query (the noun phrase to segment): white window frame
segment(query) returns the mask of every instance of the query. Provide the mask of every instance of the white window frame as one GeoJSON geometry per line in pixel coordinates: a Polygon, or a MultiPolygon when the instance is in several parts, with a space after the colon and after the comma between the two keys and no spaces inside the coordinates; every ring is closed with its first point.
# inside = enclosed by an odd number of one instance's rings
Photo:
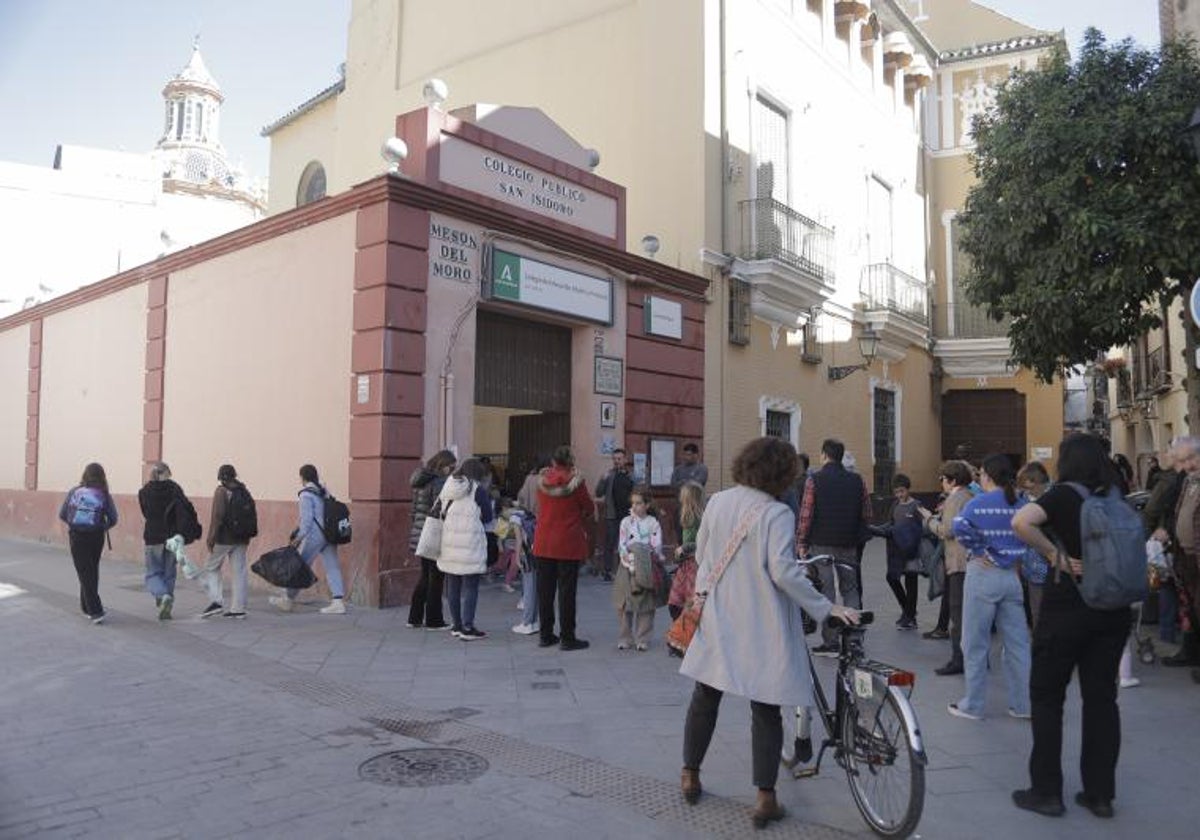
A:
{"type": "Polygon", "coordinates": [[[874,401],[876,389],[891,391],[895,397],[895,407],[896,415],[894,447],[895,451],[895,461],[898,470],[902,460],[903,452],[902,448],[903,408],[903,389],[899,384],[889,379],[881,379],[877,377],[870,377],[869,382],[869,449],[872,467],[875,463],[875,422],[874,401]]]}
{"type": "Polygon", "coordinates": [[[784,397],[765,395],[759,398],[760,437],[766,435],[768,410],[783,413],[790,414],[790,438],[788,442],[798,449],[801,420],[801,408],[798,402],[784,397]]]}

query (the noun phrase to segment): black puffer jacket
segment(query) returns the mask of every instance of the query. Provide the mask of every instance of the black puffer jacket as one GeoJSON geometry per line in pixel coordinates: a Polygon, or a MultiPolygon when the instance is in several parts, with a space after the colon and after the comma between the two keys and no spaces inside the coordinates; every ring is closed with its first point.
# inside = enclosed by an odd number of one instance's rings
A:
{"type": "Polygon", "coordinates": [[[173,521],[168,521],[167,512],[168,505],[183,492],[179,485],[172,480],[150,481],[141,488],[138,494],[139,505],[145,519],[144,534],[145,545],[161,545],[175,533],[174,515],[169,518],[173,521]]]}
{"type": "Polygon", "coordinates": [[[446,477],[430,471],[424,467],[420,467],[413,473],[410,482],[414,492],[413,497],[412,524],[410,532],[410,550],[415,554],[423,526],[427,517],[445,482],[446,477]]]}

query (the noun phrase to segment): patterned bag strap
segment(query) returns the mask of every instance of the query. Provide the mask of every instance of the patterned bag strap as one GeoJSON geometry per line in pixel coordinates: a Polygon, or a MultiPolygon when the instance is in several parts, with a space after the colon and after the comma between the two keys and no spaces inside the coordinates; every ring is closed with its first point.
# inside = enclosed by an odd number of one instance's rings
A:
{"type": "Polygon", "coordinates": [[[765,500],[755,505],[743,516],[726,547],[722,556],[713,569],[709,576],[707,589],[697,595],[705,595],[713,588],[723,575],[740,545],[747,535],[752,526],[757,522],[770,504],[772,500],[765,500]]]}

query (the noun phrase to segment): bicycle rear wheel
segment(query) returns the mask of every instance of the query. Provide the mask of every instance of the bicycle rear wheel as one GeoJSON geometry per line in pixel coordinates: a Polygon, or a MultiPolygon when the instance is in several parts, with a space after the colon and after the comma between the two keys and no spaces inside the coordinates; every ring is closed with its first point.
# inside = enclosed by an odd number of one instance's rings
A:
{"type": "Polygon", "coordinates": [[[848,708],[843,720],[843,758],[855,804],[873,831],[884,837],[907,837],[915,830],[923,809],[925,786],[924,764],[914,755],[911,734],[898,704],[903,701],[888,690],[874,703],[858,702],[848,708]]]}

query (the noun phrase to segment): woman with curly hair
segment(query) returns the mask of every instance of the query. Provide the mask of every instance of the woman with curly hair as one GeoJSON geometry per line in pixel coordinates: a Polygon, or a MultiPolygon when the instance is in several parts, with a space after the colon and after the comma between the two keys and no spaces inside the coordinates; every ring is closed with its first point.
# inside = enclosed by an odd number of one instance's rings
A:
{"type": "Polygon", "coordinates": [[[804,569],[795,561],[795,516],[778,498],[796,478],[796,453],[789,443],[768,436],[749,442],[737,456],[733,469],[734,487],[715,494],[708,503],[696,537],[697,591],[707,593],[701,620],[681,666],[681,673],[697,681],[685,722],[681,790],[686,802],[695,803],[701,795],[699,772],[714,731],[722,695],[727,692],[750,699],[753,778],[758,794],[752,822],[759,828],[785,816],[775,794],[783,738],[780,706],[813,706],[809,655],[804,639],[801,610],[821,621],[830,615],[857,624],[857,610],[833,604],[814,589],[804,569]]]}

